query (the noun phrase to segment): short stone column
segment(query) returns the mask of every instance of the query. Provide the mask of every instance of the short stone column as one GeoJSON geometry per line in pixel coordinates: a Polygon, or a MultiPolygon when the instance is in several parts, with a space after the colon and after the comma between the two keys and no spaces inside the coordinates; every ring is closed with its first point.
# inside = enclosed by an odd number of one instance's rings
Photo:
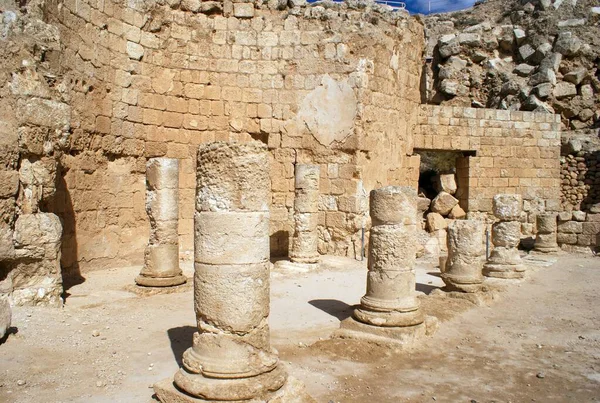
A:
{"type": "Polygon", "coordinates": [[[441,276],[449,291],[475,292],[480,290],[483,280],[482,269],[484,261],[483,238],[483,222],[475,220],[457,220],[450,224],[447,231],[447,238],[448,256],[446,266],[441,276]]]}
{"type": "Polygon", "coordinates": [[[144,258],[144,266],[139,275],[135,280],[137,284],[143,286],[160,287],[180,285],[186,282],[179,265],[178,221],[179,211],[179,163],[178,159],[162,158],[150,158],[146,166],[146,209],[150,223],[150,235],[144,258]]]}
{"type": "MultiPolygon", "coordinates": [[[[268,322],[270,291],[269,270],[269,208],[271,197],[268,150],[264,143],[254,142],[241,144],[218,142],[199,147],[197,162],[196,210],[194,219],[195,259],[194,303],[198,329],[193,338],[193,346],[183,353],[183,366],[174,376],[176,386],[188,395],[205,400],[231,401],[261,399],[266,393],[278,390],[286,381],[286,372],[279,363],[277,352],[271,348],[268,322]]],[[[162,384],[157,384],[154,389],[161,401],[180,402],[173,397],[175,392],[162,384]]]]}
{"type": "Polygon", "coordinates": [[[492,242],[494,247],[487,262],[484,264],[483,274],[488,277],[507,278],[522,278],[526,269],[523,263],[518,250],[518,246],[520,242],[520,232],[521,224],[519,220],[522,210],[522,196],[515,194],[499,194],[493,197],[493,212],[498,221],[492,225],[492,242]]]}
{"type": "Polygon", "coordinates": [[[368,262],[367,289],[360,302],[360,306],[354,312],[353,317],[341,323],[342,330],[365,332],[380,337],[384,337],[403,344],[409,343],[419,334],[424,334],[424,319],[416,293],[416,280],[414,268],[416,257],[417,192],[413,188],[389,186],[372,191],[370,197],[370,214],[372,222],[370,233],[368,262]]]}
{"type": "Polygon", "coordinates": [[[320,169],[319,165],[298,164],[295,167],[295,188],[294,211],[295,232],[291,244],[289,256],[291,261],[295,263],[308,264],[316,264],[320,261],[320,256],[318,252],[318,234],[317,230],[318,220],[318,210],[320,169]]]}
{"type": "Polygon", "coordinates": [[[536,220],[537,233],[534,245],[534,250],[539,252],[548,253],[556,252],[560,250],[557,241],[557,213],[544,213],[537,215],[536,220]]]}

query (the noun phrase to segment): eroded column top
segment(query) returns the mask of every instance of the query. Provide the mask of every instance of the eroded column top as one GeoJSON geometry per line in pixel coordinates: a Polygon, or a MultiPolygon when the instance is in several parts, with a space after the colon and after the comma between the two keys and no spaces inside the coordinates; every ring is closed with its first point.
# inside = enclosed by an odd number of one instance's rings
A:
{"type": "Polygon", "coordinates": [[[417,225],[417,190],[411,187],[388,186],[381,188],[372,190],[370,194],[370,214],[373,225],[390,225],[394,224],[417,225]]]}
{"type": "Polygon", "coordinates": [[[493,213],[496,218],[503,220],[519,220],[522,210],[522,196],[518,194],[498,194],[493,197],[493,213]]]}
{"type": "Polygon", "coordinates": [[[202,145],[198,148],[196,210],[213,212],[224,211],[257,211],[268,212],[270,201],[269,155],[266,144],[256,141],[246,143],[236,143],[218,142],[202,145]]]}

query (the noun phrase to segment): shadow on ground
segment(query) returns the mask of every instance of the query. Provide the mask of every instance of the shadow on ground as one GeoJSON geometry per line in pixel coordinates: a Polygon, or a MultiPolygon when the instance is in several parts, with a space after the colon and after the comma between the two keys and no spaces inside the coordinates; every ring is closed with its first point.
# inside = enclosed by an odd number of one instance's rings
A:
{"type": "Polygon", "coordinates": [[[168,336],[170,340],[171,346],[172,351],[177,362],[180,367],[182,364],[182,360],[183,354],[188,348],[192,346],[193,335],[197,330],[197,328],[190,326],[182,326],[173,328],[167,330],[168,336]]]}
{"type": "Polygon", "coordinates": [[[318,299],[309,301],[309,304],[335,317],[341,321],[351,316],[354,308],[354,306],[351,306],[341,301],[332,299],[318,299]]]}

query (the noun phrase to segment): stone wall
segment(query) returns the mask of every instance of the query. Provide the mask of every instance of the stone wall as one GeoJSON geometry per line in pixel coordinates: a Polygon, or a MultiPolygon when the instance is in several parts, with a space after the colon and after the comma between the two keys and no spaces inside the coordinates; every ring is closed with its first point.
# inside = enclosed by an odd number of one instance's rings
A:
{"type": "Polygon", "coordinates": [[[419,90],[420,59],[423,47],[422,26],[404,12],[390,12],[385,8],[371,3],[307,5],[292,1],[292,7],[277,3],[172,1],[168,3],[81,0],[60,2],[51,1],[46,5],[50,20],[60,28],[62,73],[74,84],[71,98],[73,134],[69,154],[61,159],[64,173],[55,208],[65,222],[63,262],[66,272],[141,263],[149,226],[143,210],[144,164],[148,157],[163,156],[180,159],[180,237],[181,257],[189,256],[193,246],[192,222],[197,145],[216,140],[247,141],[253,138],[264,141],[270,147],[273,198],[271,208],[271,250],[274,255],[287,253],[288,240],[293,230],[292,212],[294,163],[312,163],[321,165],[320,252],[355,256],[361,228],[365,224],[366,196],[370,189],[383,185],[417,183],[418,158],[406,157],[412,153],[411,130],[416,125],[419,90]]]}
{"type": "Polygon", "coordinates": [[[588,213],[581,211],[567,211],[559,213],[558,218],[558,230],[557,241],[562,248],[568,251],[593,250],[597,249],[600,244],[600,209],[592,213],[588,213]]]}
{"type": "Polygon", "coordinates": [[[414,144],[415,148],[429,150],[459,150],[467,152],[472,156],[457,159],[457,173],[458,185],[462,192],[459,198],[464,210],[470,212],[491,212],[493,195],[500,193],[519,193],[530,206],[539,206],[531,211],[546,209],[550,211],[558,211],[560,192],[560,134],[559,129],[560,117],[552,114],[515,111],[422,105],[420,109],[418,129],[414,144]]]}

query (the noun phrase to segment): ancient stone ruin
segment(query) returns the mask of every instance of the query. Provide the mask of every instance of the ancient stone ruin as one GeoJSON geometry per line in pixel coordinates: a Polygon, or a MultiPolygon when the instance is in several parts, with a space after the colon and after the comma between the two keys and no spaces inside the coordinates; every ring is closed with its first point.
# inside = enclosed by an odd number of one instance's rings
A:
{"type": "Polygon", "coordinates": [[[483,280],[482,269],[484,261],[484,255],[483,226],[482,222],[474,220],[460,220],[452,223],[448,228],[448,254],[442,273],[442,277],[447,289],[452,291],[473,292],[479,291],[483,280]]]}
{"type": "Polygon", "coordinates": [[[173,378],[156,384],[155,391],[161,401],[284,401],[294,393],[306,400],[301,384],[289,376],[271,343],[269,325],[271,276],[320,275],[330,258],[358,264],[366,257],[366,294],[335,314],[342,324],[334,337],[374,341],[376,345],[410,346],[432,332],[424,308],[431,289],[461,298],[487,293],[487,286],[526,277],[531,250],[538,260],[560,258],[562,252],[597,253],[600,243],[600,12],[590,0],[487,1],[461,13],[412,17],[405,9],[376,1],[232,0],[76,0],[0,1],[0,339],[10,337],[15,315],[24,306],[67,308],[71,290],[88,287],[82,299],[104,290],[100,276],[107,271],[136,270],[115,294],[131,293],[140,299],[189,292],[193,264],[195,324],[192,348],[177,354],[183,364],[173,378]],[[446,286],[417,285],[416,266],[427,263],[446,286]]]}
{"type": "Polygon", "coordinates": [[[146,209],[150,220],[151,230],[149,241],[145,251],[144,266],[140,274],[135,280],[138,285],[159,287],[180,285],[187,281],[179,266],[178,221],[179,217],[179,164],[177,159],[159,158],[150,158],[147,164],[146,173],[147,190],[146,203],[146,209]]]}
{"type": "Polygon", "coordinates": [[[520,240],[520,230],[521,226],[519,221],[522,211],[522,199],[520,195],[510,194],[497,194],[493,200],[493,207],[494,215],[499,220],[492,225],[492,241],[494,248],[484,266],[483,272],[486,276],[509,279],[512,278],[523,278],[526,268],[521,259],[518,248],[520,240]]]}
{"type": "Polygon", "coordinates": [[[402,344],[410,344],[425,334],[424,315],[420,309],[415,290],[416,285],[414,267],[416,255],[415,240],[417,209],[417,195],[415,189],[407,187],[389,187],[372,190],[370,200],[370,215],[372,222],[368,260],[367,291],[360,301],[360,307],[354,310],[353,317],[349,318],[341,323],[341,330],[338,334],[342,337],[346,335],[377,339],[386,338],[402,344]]]}

